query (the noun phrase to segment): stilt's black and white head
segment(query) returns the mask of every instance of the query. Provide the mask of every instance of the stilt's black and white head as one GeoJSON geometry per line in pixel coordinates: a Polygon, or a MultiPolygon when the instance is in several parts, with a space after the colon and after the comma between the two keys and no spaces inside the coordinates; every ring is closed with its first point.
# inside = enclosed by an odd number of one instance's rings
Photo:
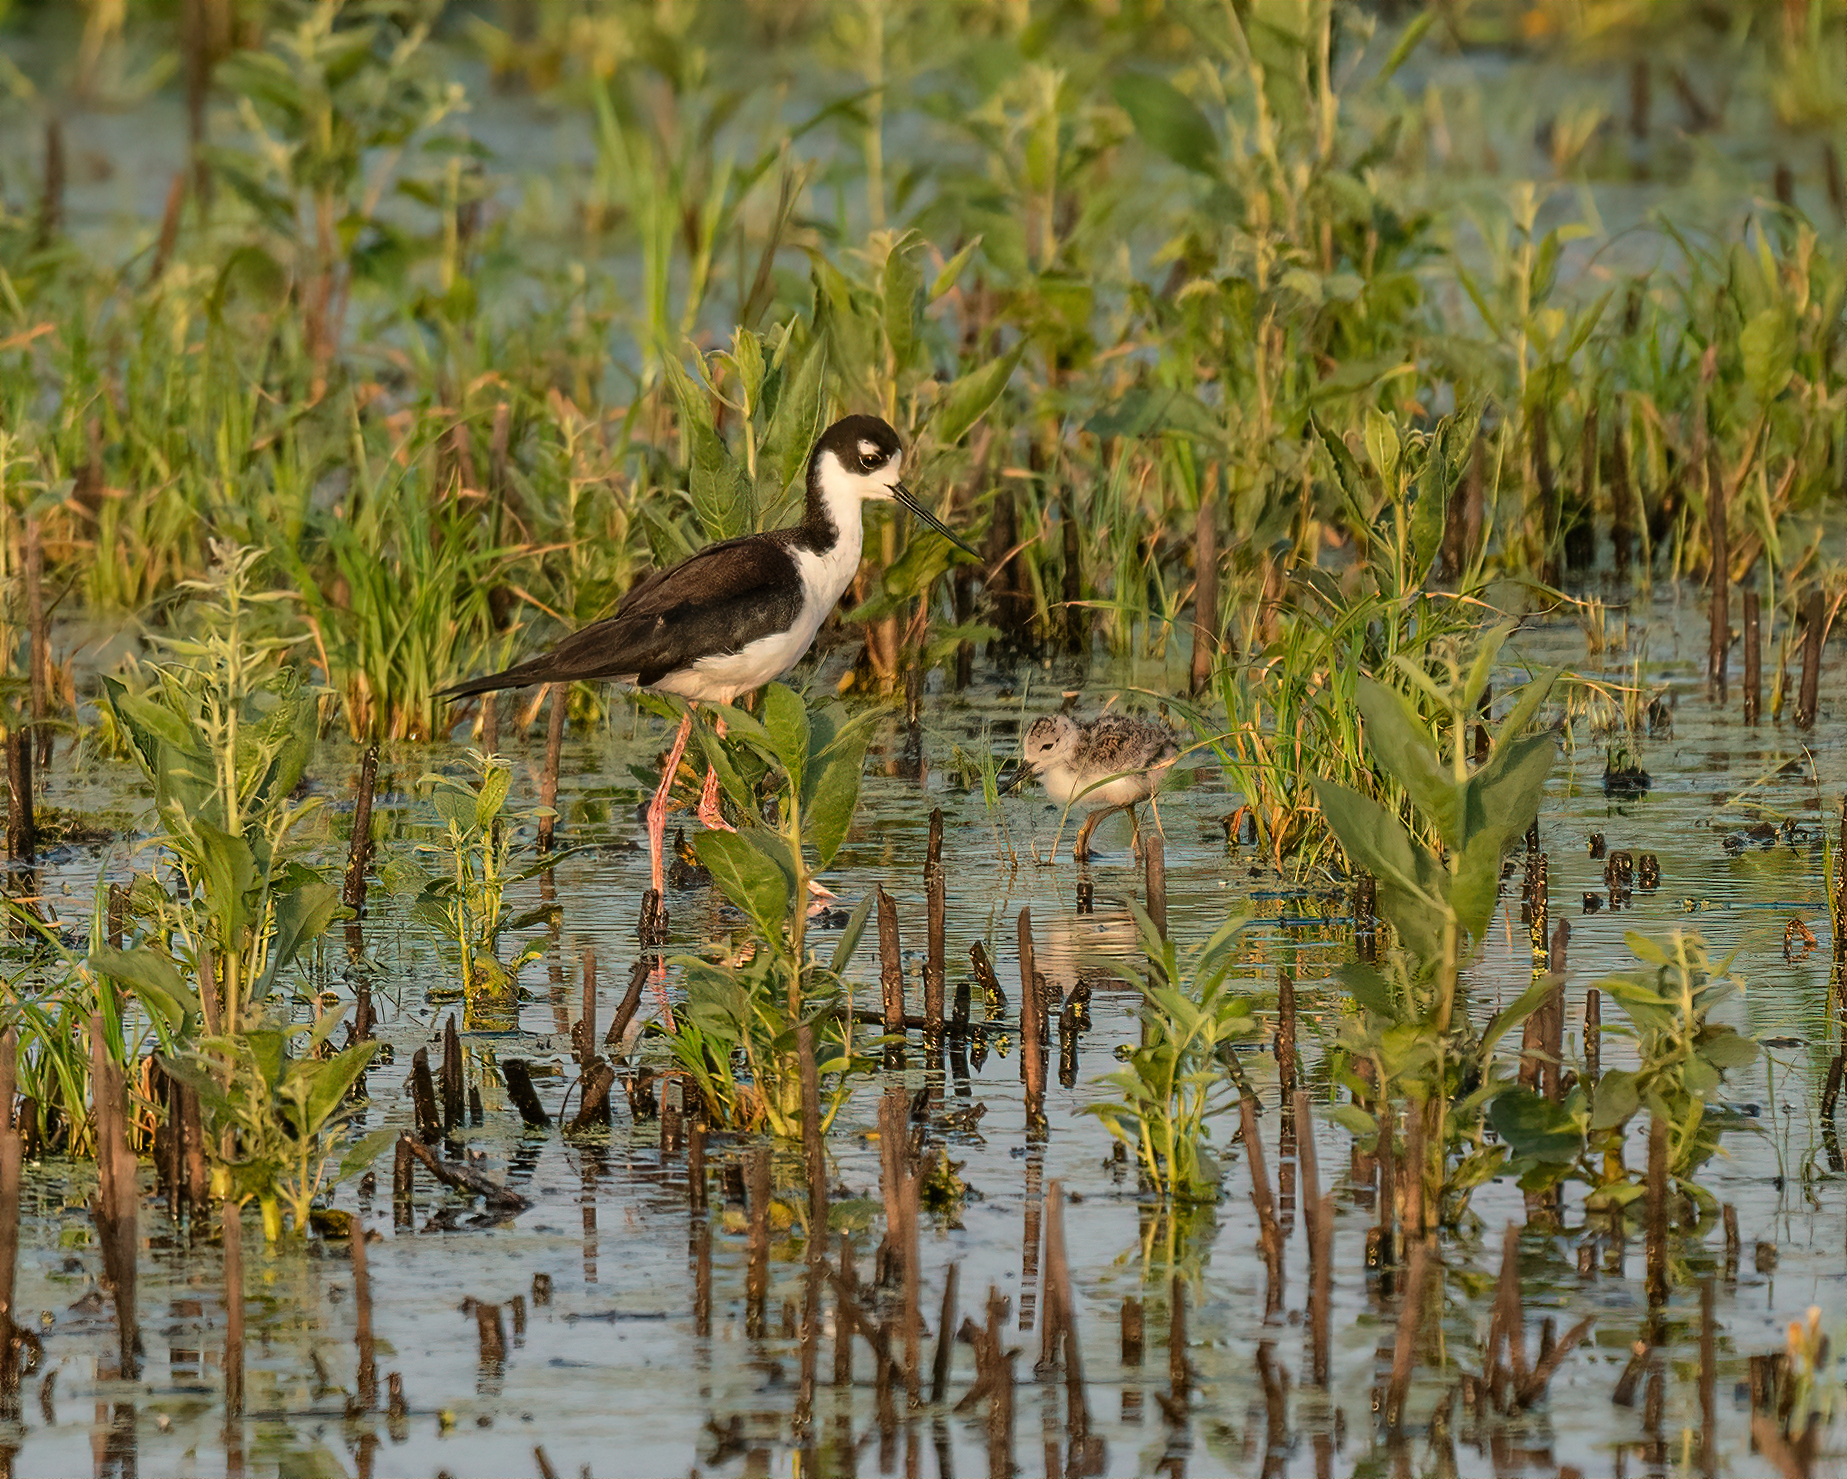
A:
{"type": "Polygon", "coordinates": [[[902,481],[904,450],[896,431],[880,417],[855,414],[835,422],[820,437],[811,456],[808,473],[810,504],[833,510],[852,502],[896,501],[963,550],[978,557],[978,553],[919,503],[902,481]]]}

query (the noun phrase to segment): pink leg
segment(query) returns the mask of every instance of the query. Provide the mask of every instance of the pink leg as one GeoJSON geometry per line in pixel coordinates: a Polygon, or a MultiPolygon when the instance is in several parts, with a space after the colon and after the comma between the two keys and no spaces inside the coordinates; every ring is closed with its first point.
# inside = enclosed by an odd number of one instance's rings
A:
{"type": "MultiPolygon", "coordinates": [[[[709,764],[696,814],[699,821],[709,830],[735,832],[735,828],[724,819],[719,808],[719,784],[715,769],[709,764]]],[[[715,733],[721,741],[726,735],[726,725],[720,717],[714,721],[715,733]]]]}
{"type": "Polygon", "coordinates": [[[680,725],[647,815],[651,855],[651,877],[653,889],[664,899],[664,833],[670,790],[683,758],[693,723],[693,717],[690,708],[680,725]]]}

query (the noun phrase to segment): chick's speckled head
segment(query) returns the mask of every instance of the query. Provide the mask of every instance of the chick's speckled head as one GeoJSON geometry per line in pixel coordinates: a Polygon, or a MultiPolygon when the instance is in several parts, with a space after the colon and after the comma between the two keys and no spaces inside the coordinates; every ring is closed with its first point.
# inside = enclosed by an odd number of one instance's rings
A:
{"type": "Polygon", "coordinates": [[[1079,726],[1066,714],[1057,714],[1036,719],[1028,728],[1024,741],[1024,758],[1028,765],[1040,768],[1070,761],[1080,740],[1079,726]]]}

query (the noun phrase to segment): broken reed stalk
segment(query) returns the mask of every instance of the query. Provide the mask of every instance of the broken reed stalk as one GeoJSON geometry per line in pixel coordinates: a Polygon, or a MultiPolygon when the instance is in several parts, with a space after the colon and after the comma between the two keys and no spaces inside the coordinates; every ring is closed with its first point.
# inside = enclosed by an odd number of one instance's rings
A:
{"type": "Polygon", "coordinates": [[[496,692],[489,692],[482,696],[480,715],[481,748],[485,754],[495,755],[499,752],[500,740],[499,711],[496,692]]]}
{"type": "Polygon", "coordinates": [[[13,1316],[15,1302],[23,1149],[23,1139],[14,1122],[18,1029],[10,1027],[0,1038],[0,1412],[15,1416],[20,1378],[20,1345],[13,1316]]]}
{"type": "Polygon", "coordinates": [[[1217,468],[1213,465],[1201,481],[1199,503],[1195,524],[1195,568],[1196,582],[1190,680],[1190,690],[1194,695],[1202,692],[1210,681],[1218,646],[1217,627],[1219,602],[1216,504],[1217,468]]]}
{"type": "MultiPolygon", "coordinates": [[[[1125,1296],[1120,1309],[1120,1364],[1126,1370],[1139,1370],[1143,1364],[1145,1344],[1145,1308],[1142,1300],[1134,1296],[1125,1296]]],[[[1125,1382],[1121,1395],[1121,1416],[1125,1422],[1140,1421],[1144,1397],[1140,1390],[1125,1382]]]]}
{"type": "Polygon", "coordinates": [[[569,684],[550,684],[547,741],[541,778],[540,795],[541,816],[539,822],[538,845],[541,854],[552,850],[555,831],[557,795],[569,689],[569,684]]]}
{"type": "Polygon", "coordinates": [[[1648,1148],[1646,1200],[1646,1284],[1648,1302],[1652,1308],[1666,1304],[1670,1287],[1667,1253],[1667,1191],[1668,1127],[1666,1119],[1651,1115],[1648,1148]]]}
{"type": "Polygon", "coordinates": [[[944,823],[941,807],[932,810],[929,826],[925,870],[927,918],[927,944],[923,983],[925,1031],[931,1039],[940,1038],[944,1022],[946,977],[945,940],[946,918],[946,876],[942,862],[944,823]]]}
{"type": "Polygon", "coordinates": [[[585,946],[581,954],[582,979],[581,1012],[577,1031],[573,1034],[578,1044],[578,1060],[581,1068],[595,1056],[596,1028],[597,957],[593,947],[585,946]]]}
{"type": "Polygon", "coordinates": [[[1729,560],[1727,491],[1716,451],[1709,448],[1706,462],[1710,552],[1709,661],[1708,697],[1723,703],[1726,695],[1726,659],[1729,642],[1729,560]]]}
{"type": "Polygon", "coordinates": [[[1593,1088],[1600,1079],[1601,1022],[1601,996],[1598,988],[1592,987],[1587,991],[1584,1014],[1583,1047],[1586,1079],[1593,1088]]]}
{"type": "Polygon", "coordinates": [[[379,758],[379,747],[374,743],[366,751],[362,759],[357,785],[348,860],[344,881],[342,900],[347,907],[363,914],[368,888],[368,869],[372,853],[371,824],[379,758]]]}
{"type": "Polygon", "coordinates": [[[1158,826],[1142,839],[1145,878],[1146,912],[1164,941],[1168,935],[1167,895],[1163,840],[1158,826]]]}
{"type": "Polygon", "coordinates": [[[946,1272],[943,1296],[939,1314],[938,1342],[933,1360],[930,1401],[933,1406],[939,1406],[946,1401],[953,1362],[953,1348],[959,1277],[959,1263],[951,1263],[946,1272]]]}
{"type": "MultiPolygon", "coordinates": [[[[526,1210],[530,1203],[522,1194],[497,1184],[469,1165],[443,1162],[424,1144],[407,1131],[401,1134],[397,1142],[400,1163],[410,1159],[422,1164],[441,1184],[483,1199],[489,1209],[514,1212],[526,1210]]],[[[401,1177],[407,1202],[411,1183],[411,1170],[406,1164],[401,1177]]]]}
{"type": "Polygon", "coordinates": [[[766,1307],[768,1285],[769,1223],[771,1192],[771,1151],[766,1147],[749,1152],[744,1158],[748,1217],[746,1288],[746,1335],[761,1340],[767,1334],[766,1307]]]}
{"type": "Polygon", "coordinates": [[[1808,729],[1815,725],[1818,709],[1820,664],[1825,623],[1824,596],[1818,588],[1810,592],[1805,600],[1802,613],[1804,640],[1796,719],[1797,728],[1808,729]]]}
{"type": "Polygon", "coordinates": [[[1760,722],[1762,689],[1762,648],[1760,596],[1754,584],[1743,592],[1743,718],[1747,725],[1755,726],[1760,722]]]}
{"type": "Polygon", "coordinates": [[[614,1066],[600,1056],[595,1056],[581,1072],[578,1085],[579,1097],[579,1110],[562,1131],[566,1138],[607,1132],[612,1122],[611,1115],[610,1092],[615,1080],[614,1066]]]}
{"type": "Polygon", "coordinates": [[[418,1134],[426,1143],[432,1143],[442,1138],[443,1130],[433,1079],[431,1075],[427,1048],[419,1047],[413,1055],[410,1085],[413,1099],[414,1117],[418,1134]]]}
{"type": "Polygon", "coordinates": [[[355,1339],[358,1360],[356,1399],[362,1411],[370,1412],[377,1404],[377,1378],[372,1296],[370,1287],[365,1228],[356,1211],[351,1218],[349,1242],[355,1301],[355,1339]]]}
{"type": "Polygon", "coordinates": [[[1283,1291],[1283,1242],[1262,1143],[1258,1101],[1253,1095],[1244,1095],[1238,1103],[1251,1184],[1251,1198],[1260,1223],[1260,1248],[1266,1268],[1266,1322],[1281,1312],[1283,1291]]]}
{"type": "Polygon", "coordinates": [[[34,743],[36,765],[41,768],[49,767],[55,735],[47,724],[50,657],[46,615],[42,584],[43,566],[43,548],[39,523],[35,517],[27,517],[24,527],[24,571],[29,639],[29,710],[34,743]]]}
{"type": "Polygon", "coordinates": [[[128,1144],[126,1087],[120,1067],[108,1050],[101,1012],[92,1014],[89,1021],[90,1061],[99,1188],[89,1207],[98,1230],[106,1282],[112,1292],[117,1318],[121,1377],[132,1381],[137,1375],[140,1343],[136,1314],[136,1217],[138,1197],[136,1156],[128,1144]]]}
{"type": "Polygon", "coordinates": [[[1021,991],[1021,1067],[1026,1093],[1026,1116],[1029,1129],[1044,1128],[1045,1048],[1047,1026],[1044,1000],[1037,986],[1035,956],[1029,908],[1022,908],[1018,917],[1018,945],[1021,991]]]}
{"type": "Polygon", "coordinates": [[[220,1204],[225,1288],[226,1326],[224,1357],[225,1413],[227,1428],[241,1421],[244,1402],[244,1317],[241,1257],[241,1208],[233,1198],[227,1198],[220,1204]]]}
{"type": "Polygon", "coordinates": [[[1610,466],[1611,534],[1615,572],[1619,579],[1627,580],[1631,567],[1635,537],[1633,496],[1622,397],[1618,394],[1612,428],[1610,466]]]}
{"type": "Polygon", "coordinates": [[[9,801],[6,828],[6,844],[9,859],[30,865],[36,862],[37,836],[35,812],[31,735],[27,728],[21,727],[7,732],[4,741],[9,801]]]}
{"type": "Polygon", "coordinates": [[[643,954],[632,966],[630,979],[623,998],[619,1004],[604,1039],[604,1046],[619,1053],[627,1031],[639,1008],[643,989],[650,973],[651,965],[649,958],[643,954]]]}
{"type": "Polygon", "coordinates": [[[1402,1429],[1405,1402],[1415,1363],[1416,1347],[1423,1321],[1425,1283],[1434,1257],[1430,1239],[1419,1239],[1411,1245],[1408,1274],[1397,1326],[1386,1406],[1387,1427],[1394,1433],[1402,1429]]]}
{"type": "Polygon", "coordinates": [[[549,1132],[552,1122],[532,1084],[529,1065],[524,1059],[501,1059],[500,1067],[509,1096],[526,1127],[549,1132]]]}
{"type": "Polygon", "coordinates": [[[1188,1327],[1184,1283],[1181,1275],[1173,1274],[1170,1284],[1170,1323],[1168,1343],[1170,1388],[1171,1397],[1177,1405],[1184,1407],[1192,1384],[1192,1368],[1188,1355],[1188,1327]]]}
{"type": "Polygon", "coordinates": [[[1716,1338],[1714,1309],[1715,1289],[1713,1280],[1709,1277],[1701,1282],[1700,1305],[1699,1395],[1701,1417],[1701,1452],[1703,1464],[1708,1473],[1716,1472],[1716,1338]]]}
{"type": "Polygon", "coordinates": [[[1055,1324],[1060,1336],[1067,1388],[1067,1434],[1080,1449],[1089,1432],[1090,1419],[1066,1246],[1063,1217],[1064,1195],[1061,1183],[1055,1179],[1047,1185],[1045,1197],[1045,1254],[1044,1279],[1049,1327],[1055,1324]]]}
{"type": "Polygon", "coordinates": [[[1299,1088],[1292,1096],[1298,1130],[1298,1160],[1310,1261],[1311,1378],[1314,1384],[1325,1389],[1329,1382],[1332,1261],[1332,1236],[1336,1200],[1331,1192],[1323,1198],[1319,1185],[1318,1158],[1308,1093],[1299,1088]]]}
{"type": "MultiPolygon", "coordinates": [[[[889,1036],[902,1038],[905,1029],[904,988],[901,947],[895,903],[880,885],[875,891],[883,1014],[883,1030],[889,1036]]],[[[894,1067],[902,1065],[903,1051],[901,1044],[890,1044],[885,1051],[886,1066],[894,1067]]]]}
{"type": "Polygon", "coordinates": [[[804,1021],[797,1027],[797,1043],[802,1101],[802,1138],[809,1197],[808,1252],[811,1260],[823,1256],[826,1244],[828,1217],[828,1200],[822,1119],[812,1021],[804,1021]]]}
{"type": "Polygon", "coordinates": [[[445,1134],[464,1123],[465,1107],[465,1083],[461,1048],[455,1013],[450,1013],[446,1020],[443,1033],[443,1047],[440,1080],[441,1107],[445,1134]]]}
{"type": "Polygon", "coordinates": [[[393,1185],[394,1225],[403,1226],[409,1224],[414,1186],[414,1159],[407,1144],[408,1136],[401,1136],[395,1145],[394,1154],[393,1185]]]}
{"type": "Polygon", "coordinates": [[[1295,987],[1292,977],[1286,972],[1279,972],[1278,1017],[1275,1039],[1275,1052],[1278,1064],[1280,1085],[1280,1103],[1292,1104],[1297,1080],[1297,1005],[1295,987]]]}
{"type": "MultiPolygon", "coordinates": [[[[707,1127],[702,1113],[695,1111],[690,1122],[687,1139],[688,1206],[691,1214],[702,1218],[707,1209],[707,1127]]],[[[823,1244],[826,1236],[824,1227],[822,1234],[823,1244]]]]}
{"type": "Polygon", "coordinates": [[[499,1367],[505,1363],[506,1339],[500,1304],[490,1304],[473,1300],[473,1309],[477,1323],[479,1364],[485,1368],[499,1367]]]}

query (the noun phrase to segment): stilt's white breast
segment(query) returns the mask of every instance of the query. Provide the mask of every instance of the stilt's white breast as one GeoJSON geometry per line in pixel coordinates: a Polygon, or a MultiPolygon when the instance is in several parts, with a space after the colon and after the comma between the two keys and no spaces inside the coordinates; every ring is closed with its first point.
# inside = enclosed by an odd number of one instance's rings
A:
{"type": "Polygon", "coordinates": [[[807,652],[827,614],[834,609],[858,569],[862,534],[857,500],[846,511],[834,510],[839,534],[832,547],[818,554],[798,547],[790,549],[801,579],[801,606],[791,626],[752,641],[733,653],[710,655],[664,677],[652,686],[695,702],[730,703],[743,694],[785,675],[807,652]]]}

